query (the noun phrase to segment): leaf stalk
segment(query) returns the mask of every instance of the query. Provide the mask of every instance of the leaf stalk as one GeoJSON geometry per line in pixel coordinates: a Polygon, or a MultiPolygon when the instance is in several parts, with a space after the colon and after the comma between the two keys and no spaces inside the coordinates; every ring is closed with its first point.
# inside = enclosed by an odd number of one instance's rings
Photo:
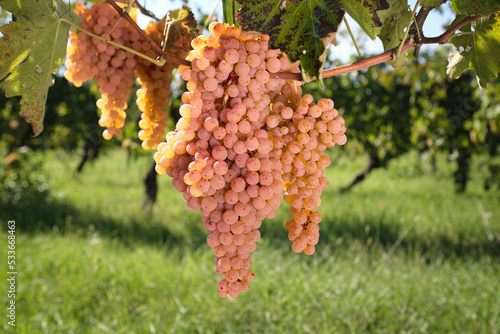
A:
{"type": "Polygon", "coordinates": [[[359,57],[362,58],[364,58],[363,57],[357,43],[355,38],[351,30],[347,20],[344,15],[343,20],[344,22],[355,47],[359,57]]]}
{"type": "Polygon", "coordinates": [[[396,60],[397,59],[401,53],[403,46],[403,45],[405,42],[407,40],[411,25],[415,18],[416,8],[417,10],[419,3],[420,5],[420,0],[417,0],[417,1],[412,12],[411,18],[409,21],[405,34],[399,47],[395,55],[396,60]]]}

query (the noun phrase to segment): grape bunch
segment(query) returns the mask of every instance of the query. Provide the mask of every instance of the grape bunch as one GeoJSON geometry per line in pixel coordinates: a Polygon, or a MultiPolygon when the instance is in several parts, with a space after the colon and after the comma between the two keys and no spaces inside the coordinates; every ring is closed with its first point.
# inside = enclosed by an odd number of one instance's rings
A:
{"type": "Polygon", "coordinates": [[[319,236],[319,224],[321,220],[321,214],[316,210],[321,203],[321,194],[328,184],[328,180],[323,175],[326,167],[330,164],[330,159],[322,152],[327,148],[332,147],[337,144],[342,145],[346,142],[344,119],[340,116],[334,106],[333,101],[329,99],[320,99],[317,105],[312,103],[312,95],[306,94],[293,113],[280,105],[275,107],[288,117],[279,132],[286,133],[283,137],[285,143],[285,147],[281,156],[283,174],[282,179],[285,185],[286,194],[283,200],[291,205],[290,211],[293,216],[285,225],[289,232],[289,239],[293,241],[292,250],[299,253],[303,251],[308,255],[313,255],[319,236]]]}
{"type": "Polygon", "coordinates": [[[290,210],[293,217],[284,225],[289,231],[289,239],[293,241],[292,250],[298,253],[303,252],[311,256],[315,251],[315,246],[319,239],[319,224],[321,220],[321,214],[316,210],[321,203],[321,194],[328,184],[328,180],[323,175],[326,167],[330,164],[330,159],[322,153],[326,149],[338,144],[343,145],[346,141],[344,120],[338,113],[331,99],[321,99],[317,105],[312,103],[313,99],[309,94],[300,97],[301,89],[294,83],[287,82],[282,88],[280,93],[273,96],[271,112],[266,119],[266,127],[272,134],[274,144],[281,162],[282,181],[286,192],[284,198],[285,202],[291,205],[290,210]]]}
{"type": "MultiPolygon", "coordinates": [[[[136,93],[137,97],[136,103],[139,109],[142,113],[139,123],[140,131],[138,135],[144,149],[157,148],[158,144],[162,141],[167,125],[167,113],[165,109],[169,102],[170,88],[172,80],[172,71],[178,64],[169,62],[160,67],[145,59],[139,58],[136,65],[135,73],[137,80],[141,87],[136,93]]],[[[146,34],[160,47],[164,38],[165,20],[157,22],[150,21],[145,30],[146,34]]],[[[154,59],[156,55],[151,45],[145,42],[136,41],[132,44],[133,49],[138,51],[154,59]]],[[[185,58],[188,53],[181,50],[166,50],[169,54],[174,55],[180,58],[185,58]]]]}
{"type": "MultiPolygon", "coordinates": [[[[67,54],[69,58],[65,63],[66,71],[64,75],[67,80],[73,83],[76,87],[80,87],[85,82],[94,78],[95,74],[89,70],[99,62],[99,58],[94,45],[90,36],[83,32],[78,33],[72,32],[69,36],[70,44],[67,48],[67,54]]],[[[75,13],[81,17],[83,21],[82,23],[87,21],[86,18],[90,16],[90,10],[86,8],[84,4],[78,1],[75,5],[75,13]]]]}
{"type": "MultiPolygon", "coordinates": [[[[135,55],[124,51],[90,36],[83,32],[77,33],[73,32],[70,36],[71,44],[68,48],[69,59],[65,63],[67,70],[64,78],[80,87],[84,81],[95,79],[102,97],[95,103],[102,112],[99,124],[107,129],[103,132],[104,139],[110,139],[114,136],[121,135],[126,116],[127,102],[134,80],[134,72],[137,62],[135,55]]],[[[112,6],[106,3],[97,3],[88,9],[81,3],[77,3],[75,11],[82,20],[81,28],[127,47],[132,47],[133,43],[139,41],[141,37],[139,33],[131,28],[130,24],[125,20],[121,20],[119,15],[112,6]]]]}
{"type": "MultiPolygon", "coordinates": [[[[274,74],[281,71],[299,72],[299,62],[293,63],[279,50],[269,49],[267,35],[243,34],[240,29],[226,24],[214,23],[210,26],[211,36],[199,36],[191,41],[192,49],[186,59],[191,61],[191,66],[179,66],[179,74],[185,80],[188,91],[182,95],[181,117],[176,125],[176,129],[166,135],[165,141],[161,142],[167,119],[165,108],[169,103],[172,63],[160,67],[104,43],[83,33],[71,33],[66,78],[77,85],[94,78],[99,85],[102,98],[96,104],[102,111],[100,124],[107,128],[102,135],[107,139],[120,134],[125,120],[126,101],[136,75],[141,88],[137,92],[137,105],[142,112],[139,137],[145,149],[157,148],[154,158],[157,173],[171,175],[173,186],[182,193],[189,209],[201,211],[205,229],[210,232],[207,242],[214,250],[216,272],[224,276],[218,283],[220,297],[236,298],[240,293],[248,290],[254,274],[250,269],[252,262],[251,254],[261,236],[259,230],[264,218],[274,218],[283,198],[289,204],[292,217],[286,224],[294,252],[313,254],[318,241],[321,216],[317,210],[322,192],[329,183],[323,174],[330,161],[323,151],[337,144],[342,145],[346,142],[344,121],[330,99],[322,99],[315,105],[310,95],[302,96],[302,89],[297,81],[285,80],[274,74]]],[[[88,9],[79,2],[75,10],[82,19],[82,28],[154,58],[155,53],[151,43],[146,41],[106,3],[99,3],[88,9]]],[[[145,31],[154,44],[161,46],[165,22],[150,22],[145,31]]],[[[182,51],[171,50],[174,54],[182,51]]]]}
{"type": "MultiPolygon", "coordinates": [[[[206,242],[214,249],[216,272],[225,276],[218,283],[220,297],[235,298],[248,288],[255,275],[250,269],[252,261],[250,254],[256,249],[256,243],[260,238],[259,228],[264,218],[273,218],[282,200],[285,187],[288,191],[295,186],[297,193],[287,193],[287,199],[292,199],[294,218],[300,212],[306,215],[306,221],[299,221],[304,231],[312,231],[319,222],[317,208],[321,191],[309,191],[312,186],[326,186],[322,176],[325,165],[322,150],[344,140],[343,128],[333,131],[321,129],[315,130],[315,120],[326,114],[325,119],[334,115],[332,100],[322,100],[318,106],[311,105],[310,96],[301,97],[301,88],[297,82],[273,77],[273,73],[281,71],[299,71],[297,63],[293,64],[278,50],[268,49],[268,35],[242,35],[241,30],[228,24],[214,23],[210,26],[211,36],[199,36],[192,41],[193,49],[187,57],[192,63],[191,67],[179,66],[180,76],[187,81],[187,90],[182,97],[181,116],[174,131],[168,133],[165,142],[159,144],[155,157],[157,173],[171,175],[173,186],[182,193],[189,209],[201,211],[205,229],[210,232],[206,242]],[[337,142],[327,136],[321,138],[325,132],[336,135],[337,142]]],[[[295,238],[293,249],[311,254],[314,250],[315,234],[300,231],[295,238]]]]}

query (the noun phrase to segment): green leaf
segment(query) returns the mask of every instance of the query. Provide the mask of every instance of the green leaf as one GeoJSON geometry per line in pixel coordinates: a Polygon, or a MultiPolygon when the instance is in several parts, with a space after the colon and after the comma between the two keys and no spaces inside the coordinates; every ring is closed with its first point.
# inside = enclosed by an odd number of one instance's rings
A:
{"type": "Polygon", "coordinates": [[[370,38],[375,39],[376,36],[374,28],[377,27],[381,27],[382,23],[376,11],[389,9],[389,3],[385,0],[341,0],[342,5],[346,12],[348,14],[354,19],[367,34],[370,38]]]}
{"type": "MultiPolygon", "coordinates": [[[[381,11],[378,13],[383,25],[381,28],[375,28],[375,32],[382,42],[385,51],[398,47],[401,43],[405,35],[405,31],[411,19],[411,11],[406,0],[388,0],[390,5],[390,9],[381,11]]],[[[397,60],[388,62],[390,64],[395,67],[400,67],[407,59],[407,55],[402,53],[397,60]]]]}
{"type": "MultiPolygon", "coordinates": [[[[313,37],[307,41],[305,46],[309,54],[302,54],[300,57],[302,68],[302,75],[306,83],[312,80],[312,78],[308,73],[316,73],[316,69],[320,68],[319,69],[319,73],[323,70],[325,58],[326,58],[325,48],[322,41],[319,37],[313,37]]],[[[321,76],[317,76],[321,84],[322,80],[321,76]]]]}
{"type": "Polygon", "coordinates": [[[420,4],[422,7],[429,8],[435,8],[448,1],[449,0],[420,0],[420,4]]]}
{"type": "Polygon", "coordinates": [[[449,57],[449,63],[447,69],[447,74],[456,79],[467,69],[471,69],[475,70],[481,87],[486,87],[487,83],[492,83],[495,78],[497,78],[500,71],[500,12],[489,17],[482,18],[467,25],[461,29],[462,33],[459,33],[450,38],[450,42],[458,53],[452,53],[449,57]]]}
{"type": "Polygon", "coordinates": [[[287,1],[277,0],[234,0],[241,5],[236,17],[244,31],[256,31],[270,36],[270,48],[280,48],[292,61],[301,60],[303,68],[306,69],[306,74],[311,77],[320,77],[323,61],[319,60],[324,52],[325,46],[319,46],[318,39],[325,43],[331,41],[331,33],[336,32],[342,20],[344,12],[337,0],[291,0],[287,1]]]}
{"type": "Polygon", "coordinates": [[[200,35],[201,31],[193,14],[190,8],[184,5],[181,9],[169,12],[166,21],[166,28],[167,32],[166,34],[163,49],[178,49],[186,51],[191,50],[191,40],[200,35]]]}
{"type": "Polygon", "coordinates": [[[66,57],[66,50],[68,38],[69,24],[62,22],[60,17],[79,25],[79,17],[61,0],[56,0],[54,8],[52,0],[25,0],[21,1],[17,0],[0,0],[0,6],[17,17],[16,21],[0,27],[0,32],[5,36],[0,39],[0,49],[2,60],[0,64],[0,79],[7,76],[3,83],[6,96],[22,96],[20,114],[32,125],[35,136],[43,130],[43,119],[45,111],[45,103],[49,87],[53,84],[52,76],[62,64],[66,57]]]}
{"type": "Polygon", "coordinates": [[[476,0],[472,1],[468,0],[452,0],[451,5],[452,9],[458,14],[475,15],[482,15],[486,16],[500,11],[500,0],[476,0]]]}
{"type": "Polygon", "coordinates": [[[224,22],[230,24],[228,25],[233,25],[233,24],[239,27],[239,25],[236,21],[235,19],[235,15],[237,12],[239,8],[239,4],[231,0],[224,0],[222,1],[223,9],[223,18],[224,22]]]}

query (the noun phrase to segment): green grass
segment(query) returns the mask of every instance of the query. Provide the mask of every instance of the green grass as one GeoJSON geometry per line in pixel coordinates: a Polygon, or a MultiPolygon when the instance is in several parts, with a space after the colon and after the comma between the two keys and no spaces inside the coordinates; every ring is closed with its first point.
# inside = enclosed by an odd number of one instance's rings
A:
{"type": "MultiPolygon", "coordinates": [[[[337,191],[365,166],[364,158],[350,159],[342,156],[327,170],[330,185],[324,193],[321,211],[324,217],[317,253],[310,257],[292,252],[283,225],[289,215],[284,205],[275,219],[266,221],[262,228],[262,239],[253,255],[252,269],[257,275],[248,292],[231,301],[217,297],[217,281],[211,249],[206,245],[200,214],[186,209],[182,196],[171,187],[169,177],[160,177],[158,203],[150,213],[142,210],[143,189],[141,179],[151,165],[146,158],[130,162],[122,151],[113,151],[87,166],[80,176],[72,173],[78,162],[76,156],[50,153],[45,157],[47,169],[31,171],[54,179],[53,194],[49,202],[38,202],[0,210],[2,221],[15,218],[17,230],[18,284],[16,333],[377,333],[498,333],[500,326],[500,190],[482,191],[481,170],[475,172],[466,194],[455,194],[451,175],[453,169],[443,160],[439,160],[437,173],[430,175],[424,172],[426,164],[411,153],[390,165],[389,170],[377,170],[352,191],[341,194],[337,191]],[[479,205],[489,214],[487,223],[481,218],[479,205]]],[[[1,288],[3,306],[8,302],[3,284],[1,288]]],[[[12,332],[4,319],[0,327],[12,332]]],[[[6,253],[5,245],[1,243],[2,254],[6,253]]],[[[0,238],[6,239],[4,227],[0,238]]]]}

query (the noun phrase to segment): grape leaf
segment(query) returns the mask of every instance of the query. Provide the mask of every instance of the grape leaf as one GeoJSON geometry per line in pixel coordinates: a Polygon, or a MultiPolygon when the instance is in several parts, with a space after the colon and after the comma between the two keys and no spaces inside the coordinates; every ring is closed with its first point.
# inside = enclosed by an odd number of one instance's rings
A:
{"type": "MultiPolygon", "coordinates": [[[[406,0],[388,0],[390,5],[390,10],[381,10],[378,14],[383,24],[382,28],[375,28],[375,34],[381,39],[385,51],[392,49],[400,45],[405,34],[405,29],[409,24],[411,17],[411,11],[406,0]]],[[[400,55],[398,59],[388,62],[390,64],[395,67],[401,66],[407,59],[406,53],[400,55]]]]}
{"type": "Polygon", "coordinates": [[[336,32],[345,12],[337,1],[329,0],[290,0],[286,1],[278,0],[233,0],[241,5],[235,17],[244,31],[256,31],[270,36],[270,48],[280,48],[293,62],[300,59],[306,74],[311,77],[320,77],[323,63],[320,59],[326,50],[321,39],[331,37],[330,33],[336,32]]]}
{"type": "Polygon", "coordinates": [[[450,42],[458,53],[451,53],[448,60],[447,74],[456,79],[467,69],[474,69],[478,78],[480,87],[486,87],[487,84],[493,82],[500,72],[500,12],[491,16],[482,18],[467,25],[461,28],[462,34],[457,34],[450,38],[450,42]]]}
{"type": "Polygon", "coordinates": [[[60,21],[60,17],[79,24],[79,17],[61,0],[55,0],[55,7],[52,0],[23,0],[22,4],[17,0],[0,0],[0,6],[14,15],[17,20],[0,27],[0,32],[5,36],[0,39],[0,49],[2,60],[0,64],[0,79],[7,77],[3,83],[6,97],[22,96],[20,114],[32,125],[35,136],[43,130],[43,119],[45,111],[45,103],[49,87],[53,84],[53,76],[66,58],[66,49],[70,24],[60,21]]]}
{"type": "Polygon", "coordinates": [[[224,22],[230,24],[230,25],[234,24],[238,27],[240,26],[239,25],[237,21],[236,22],[234,17],[239,7],[239,5],[233,1],[231,0],[223,0],[222,3],[223,6],[223,10],[224,22]]]}
{"type": "MultiPolygon", "coordinates": [[[[300,55],[300,59],[302,67],[302,76],[305,82],[311,82],[312,78],[309,73],[320,73],[323,69],[326,58],[325,47],[323,43],[319,37],[315,36],[307,40],[305,46],[306,50],[308,50],[310,54],[319,55],[318,58],[309,59],[309,55],[305,54],[300,55]]],[[[322,85],[322,79],[320,75],[318,75],[320,82],[322,85]]]]}
{"type": "Polygon", "coordinates": [[[191,50],[191,40],[201,34],[201,31],[193,14],[190,8],[184,5],[181,9],[169,12],[166,21],[166,31],[164,45],[164,49],[178,49],[186,51],[191,50]]]}
{"type": "Polygon", "coordinates": [[[472,1],[468,0],[452,0],[451,5],[452,9],[458,14],[475,15],[475,14],[480,15],[484,15],[484,16],[495,13],[500,11],[500,0],[476,0],[472,1]]]}
{"type": "Polygon", "coordinates": [[[422,7],[429,8],[435,8],[448,1],[449,0],[420,0],[420,4],[422,7]]]}
{"type": "Polygon", "coordinates": [[[376,11],[382,10],[389,9],[389,3],[385,0],[341,0],[342,5],[346,12],[348,14],[354,19],[367,34],[370,38],[375,39],[376,35],[374,29],[376,27],[381,27],[382,23],[376,11]]]}

